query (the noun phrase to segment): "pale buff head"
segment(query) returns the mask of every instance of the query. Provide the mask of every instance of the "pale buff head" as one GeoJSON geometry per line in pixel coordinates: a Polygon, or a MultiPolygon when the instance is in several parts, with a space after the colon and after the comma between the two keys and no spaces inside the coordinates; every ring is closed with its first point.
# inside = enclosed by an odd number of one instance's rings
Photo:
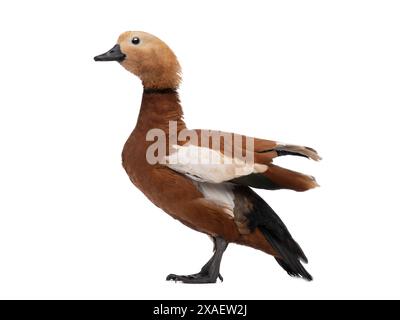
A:
{"type": "Polygon", "coordinates": [[[112,49],[105,53],[95,57],[95,61],[118,61],[121,65],[141,79],[144,87],[157,89],[172,88],[178,88],[180,81],[180,66],[174,53],[163,41],[148,33],[139,31],[128,31],[121,34],[118,39],[117,43],[112,49]]]}

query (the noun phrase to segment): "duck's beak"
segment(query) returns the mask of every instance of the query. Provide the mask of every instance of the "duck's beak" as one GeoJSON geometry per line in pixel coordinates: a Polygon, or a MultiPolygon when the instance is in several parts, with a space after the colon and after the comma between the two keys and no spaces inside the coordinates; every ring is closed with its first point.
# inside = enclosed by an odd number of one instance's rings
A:
{"type": "Polygon", "coordinates": [[[97,61],[116,61],[121,62],[125,59],[126,55],[121,51],[119,43],[118,45],[117,43],[114,47],[105,53],[94,57],[94,60],[97,61]]]}

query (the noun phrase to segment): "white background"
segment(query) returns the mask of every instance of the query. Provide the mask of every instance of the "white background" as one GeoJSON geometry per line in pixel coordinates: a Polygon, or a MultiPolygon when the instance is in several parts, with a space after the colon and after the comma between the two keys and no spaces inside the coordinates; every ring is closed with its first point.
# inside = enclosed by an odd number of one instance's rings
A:
{"type": "Polygon", "coordinates": [[[1,141],[0,178],[0,298],[140,298],[278,299],[283,298],[400,298],[399,203],[399,162],[400,5],[397,1],[105,1],[2,1],[0,5],[0,137],[1,141]],[[211,255],[212,245],[207,237],[183,226],[150,203],[130,182],[121,165],[120,155],[124,143],[134,126],[141,98],[141,82],[115,63],[95,63],[92,57],[111,48],[120,33],[126,30],[143,30],[154,34],[167,42],[180,59],[184,78],[181,93],[187,124],[192,128],[218,129],[315,147],[325,159],[320,164],[301,159],[284,158],[278,163],[315,175],[322,187],[307,193],[260,191],[284,221],[309,258],[308,269],[315,279],[310,283],[289,277],[270,256],[249,248],[231,245],[224,256],[221,270],[226,282],[210,285],[188,285],[164,281],[168,273],[196,273],[211,255]]]}

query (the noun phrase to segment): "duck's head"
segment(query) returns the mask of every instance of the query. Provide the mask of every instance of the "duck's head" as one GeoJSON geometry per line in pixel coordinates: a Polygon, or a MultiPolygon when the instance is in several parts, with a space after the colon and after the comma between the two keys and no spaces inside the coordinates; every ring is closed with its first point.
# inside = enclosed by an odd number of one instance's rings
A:
{"type": "Polygon", "coordinates": [[[105,53],[94,57],[94,61],[117,61],[128,70],[140,78],[145,88],[154,89],[162,89],[171,88],[175,89],[179,86],[180,80],[180,66],[174,53],[164,42],[151,34],[139,31],[128,31],[121,34],[118,39],[117,44],[111,49],[105,53]]]}

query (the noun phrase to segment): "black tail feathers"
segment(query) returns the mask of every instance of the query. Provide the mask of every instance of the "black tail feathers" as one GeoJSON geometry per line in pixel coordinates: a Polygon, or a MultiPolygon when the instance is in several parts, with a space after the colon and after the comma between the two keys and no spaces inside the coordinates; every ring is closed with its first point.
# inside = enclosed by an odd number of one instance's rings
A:
{"type": "Polygon", "coordinates": [[[258,227],[269,242],[275,249],[278,253],[280,257],[275,258],[279,265],[291,276],[296,277],[300,277],[306,280],[311,281],[313,278],[307,271],[304,267],[301,262],[308,263],[308,261],[301,248],[292,237],[288,232],[289,237],[285,240],[280,239],[276,238],[274,234],[269,230],[262,226],[258,227]]]}
{"type": "Polygon", "coordinates": [[[301,277],[306,280],[308,281],[312,281],[313,279],[312,277],[307,271],[301,264],[302,263],[298,263],[299,267],[298,270],[294,270],[293,267],[292,267],[283,260],[279,258],[275,258],[276,260],[279,264],[290,276],[295,277],[301,277]]]}
{"type": "Polygon", "coordinates": [[[248,193],[246,195],[253,205],[253,209],[248,216],[250,229],[259,228],[268,242],[269,242],[279,255],[276,259],[280,266],[291,276],[300,277],[311,282],[312,277],[303,266],[301,262],[307,263],[308,262],[307,258],[299,245],[293,238],[283,222],[268,204],[252,190],[248,187],[245,191],[243,186],[241,192],[248,193]]]}

